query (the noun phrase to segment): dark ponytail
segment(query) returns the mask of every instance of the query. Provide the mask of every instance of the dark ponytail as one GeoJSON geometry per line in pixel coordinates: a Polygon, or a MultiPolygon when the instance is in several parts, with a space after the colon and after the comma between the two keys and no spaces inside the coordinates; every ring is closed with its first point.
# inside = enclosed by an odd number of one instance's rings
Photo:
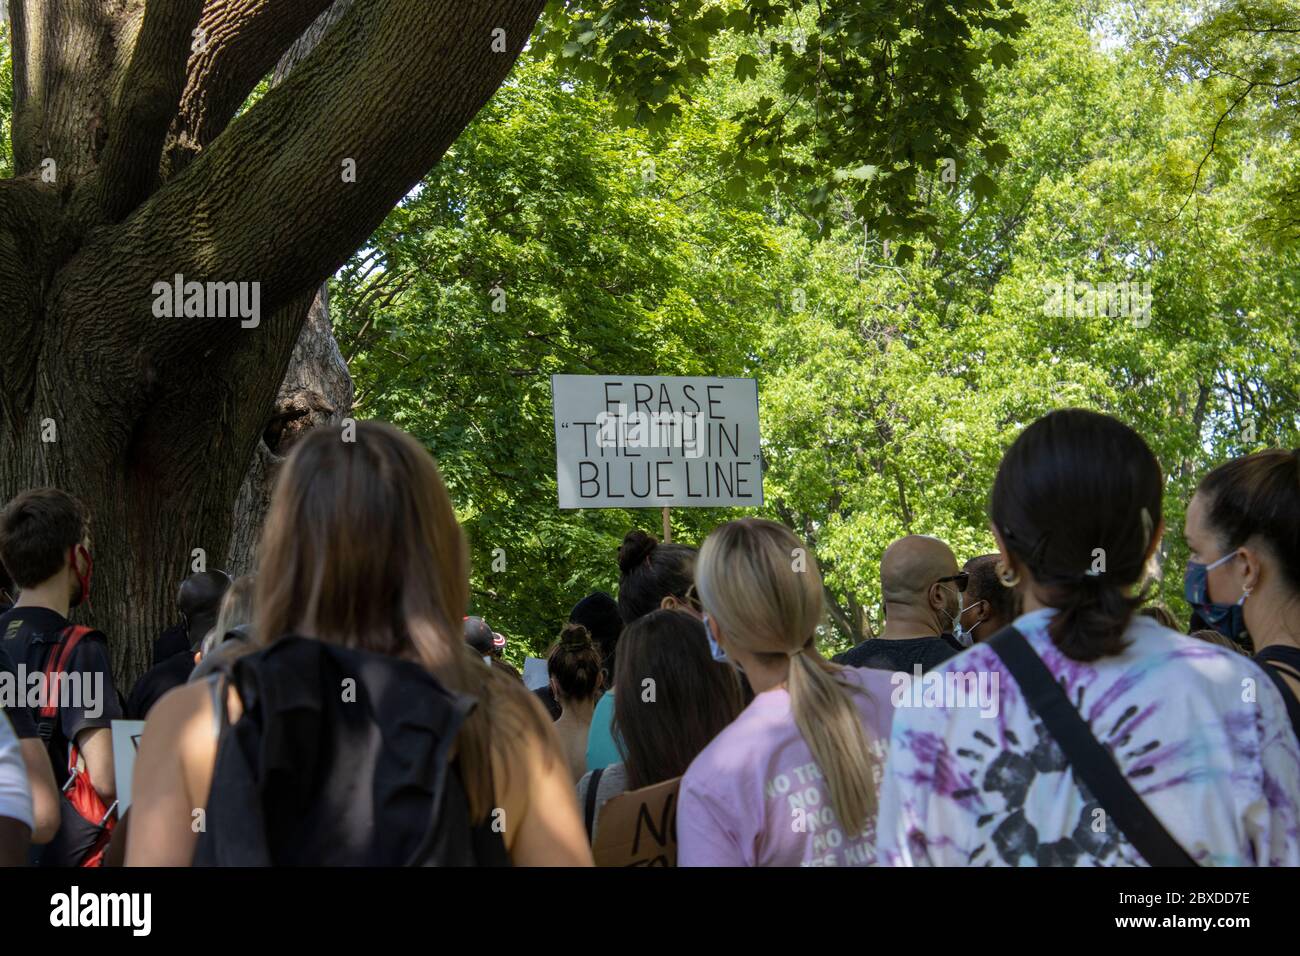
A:
{"type": "Polygon", "coordinates": [[[1197,491],[1206,498],[1206,521],[1225,552],[1238,548],[1256,536],[1265,542],[1280,566],[1284,578],[1293,592],[1300,593],[1300,448],[1289,451],[1270,449],[1237,458],[1215,468],[1200,482],[1197,491]]]}
{"type": "Polygon", "coordinates": [[[1122,587],[1101,577],[1082,577],[1078,581],[1059,585],[1048,584],[1043,590],[1044,603],[1059,610],[1048,628],[1055,647],[1072,660],[1086,662],[1121,653],[1126,646],[1123,635],[1135,611],[1145,603],[1146,591],[1131,597],[1126,595],[1122,587]]]}
{"type": "Polygon", "coordinates": [[[999,467],[990,502],[990,517],[1008,550],[1030,570],[1043,603],[1058,610],[1048,629],[1055,646],[1070,659],[1086,662],[1121,653],[1125,646],[1124,634],[1135,611],[1145,602],[1145,594],[1127,594],[1144,576],[1146,558],[1162,517],[1163,478],[1157,460],[1139,434],[1114,418],[1086,410],[1071,409],[1052,412],[1027,427],[1007,451],[999,467]]]}
{"type": "Polygon", "coordinates": [[[670,596],[685,603],[693,585],[696,549],[678,544],[662,544],[645,532],[635,529],[627,533],[618,553],[620,580],[617,602],[622,621],[627,624],[661,607],[663,599],[670,596]]]}
{"type": "Polygon", "coordinates": [[[564,626],[559,639],[552,647],[548,655],[547,662],[549,675],[556,680],[562,698],[572,700],[587,700],[593,697],[600,686],[602,657],[586,627],[580,624],[569,622],[564,626]]]}

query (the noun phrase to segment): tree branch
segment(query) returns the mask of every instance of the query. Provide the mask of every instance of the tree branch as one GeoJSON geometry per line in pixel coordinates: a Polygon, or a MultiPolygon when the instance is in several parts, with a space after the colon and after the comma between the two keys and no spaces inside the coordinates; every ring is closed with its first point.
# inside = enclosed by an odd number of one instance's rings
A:
{"type": "Polygon", "coordinates": [[[156,189],[159,156],[183,85],[185,55],[193,29],[201,14],[203,0],[156,0],[146,6],[144,17],[127,65],[116,90],[110,115],[108,135],[98,171],[99,210],[106,221],[116,223],[156,189]]]}
{"type": "Polygon", "coordinates": [[[824,605],[834,624],[851,643],[856,644],[859,639],[859,635],[845,609],[841,607],[836,596],[830,588],[823,582],[824,605]]]}
{"type": "Polygon", "coordinates": [[[15,169],[20,175],[33,171],[46,159],[55,161],[59,184],[71,184],[96,168],[105,140],[110,91],[117,89],[144,15],[142,3],[106,2],[102,0],[11,0],[15,89],[13,123],[15,169]]]}
{"type": "Polygon", "coordinates": [[[229,399],[231,358],[256,352],[281,370],[306,308],[283,309],[317,288],[380,224],[386,215],[435,163],[504,80],[536,21],[545,0],[498,0],[465,6],[457,0],[363,0],[354,6],[289,77],[238,119],[181,174],[169,181],[116,228],[95,233],[57,278],[48,295],[51,314],[66,317],[54,346],[65,375],[81,376],[92,354],[96,377],[130,393],[117,417],[125,429],[145,415],[197,416],[229,399]],[[238,318],[159,318],[152,313],[154,284],[180,274],[188,281],[257,283],[262,326],[241,329],[238,318]],[[341,161],[356,161],[356,182],[343,181],[341,161]],[[505,51],[492,51],[497,28],[505,31],[505,51]],[[292,328],[269,328],[282,320],[292,328]]]}
{"type": "Polygon", "coordinates": [[[31,392],[37,365],[35,353],[45,282],[33,279],[47,274],[52,226],[57,221],[58,201],[53,188],[42,187],[34,178],[0,180],[0,341],[5,345],[0,350],[0,430],[9,429],[15,434],[23,417],[18,413],[31,392]]]}
{"type": "Polygon", "coordinates": [[[189,59],[179,109],[167,136],[161,171],[165,179],[179,172],[192,158],[220,135],[261,79],[273,69],[284,52],[330,4],[330,0],[207,0],[198,24],[200,43],[189,59]]]}
{"type": "Polygon", "coordinates": [[[36,143],[44,101],[46,20],[50,12],[41,0],[10,0],[10,38],[13,77],[12,132],[15,171],[22,173],[32,170],[40,159],[36,143]]]}
{"type": "Polygon", "coordinates": [[[1220,116],[1214,126],[1208,147],[1197,165],[1192,184],[1186,196],[1176,212],[1170,218],[1157,221],[1167,224],[1175,222],[1180,216],[1194,196],[1199,185],[1203,170],[1206,164],[1215,152],[1221,127],[1229,117],[1254,89],[1254,84],[1250,83],[1233,102],[1220,116]]]}

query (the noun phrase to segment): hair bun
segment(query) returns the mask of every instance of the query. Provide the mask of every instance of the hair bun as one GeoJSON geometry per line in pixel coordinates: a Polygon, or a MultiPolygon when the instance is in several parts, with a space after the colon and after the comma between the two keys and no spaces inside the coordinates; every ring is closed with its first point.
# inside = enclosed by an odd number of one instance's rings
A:
{"type": "Polygon", "coordinates": [[[590,633],[586,627],[579,623],[567,622],[560,635],[560,642],[563,647],[581,649],[586,647],[592,643],[592,639],[590,633]]]}
{"type": "Polygon", "coordinates": [[[645,561],[653,552],[658,545],[658,540],[652,536],[638,529],[633,529],[627,533],[618,552],[618,561],[621,575],[626,576],[645,561]]]}
{"type": "Polygon", "coordinates": [[[601,655],[586,627],[569,621],[562,630],[559,639],[548,652],[546,660],[548,672],[558,686],[557,699],[589,700],[598,689],[601,676],[601,655]]]}

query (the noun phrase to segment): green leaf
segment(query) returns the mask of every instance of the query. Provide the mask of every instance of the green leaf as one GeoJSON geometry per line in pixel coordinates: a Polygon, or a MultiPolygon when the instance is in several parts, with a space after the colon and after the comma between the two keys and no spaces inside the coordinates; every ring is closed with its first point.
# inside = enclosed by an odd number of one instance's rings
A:
{"type": "Polygon", "coordinates": [[[759,60],[754,55],[747,53],[743,53],[737,59],[735,65],[734,74],[737,79],[744,80],[752,79],[757,77],[759,68],[759,60]]]}
{"type": "Polygon", "coordinates": [[[835,181],[841,182],[847,180],[853,180],[865,182],[875,179],[880,171],[879,166],[865,164],[852,169],[837,170],[834,174],[835,181]]]}
{"type": "Polygon", "coordinates": [[[735,9],[727,13],[725,20],[726,29],[747,33],[754,31],[754,25],[747,11],[743,9],[735,9]]]}
{"type": "Polygon", "coordinates": [[[984,173],[980,173],[973,178],[971,182],[971,190],[978,200],[988,199],[997,193],[997,186],[993,179],[984,173]]]}
{"type": "Polygon", "coordinates": [[[992,166],[999,166],[1006,162],[1010,155],[1010,149],[1004,144],[1000,142],[994,142],[989,144],[983,149],[982,153],[986,161],[992,166]]]}
{"type": "Polygon", "coordinates": [[[1014,61],[1016,57],[1016,52],[1014,47],[1009,43],[1005,41],[1000,41],[990,48],[989,53],[989,60],[994,65],[1000,67],[1010,66],[1014,61]]]}

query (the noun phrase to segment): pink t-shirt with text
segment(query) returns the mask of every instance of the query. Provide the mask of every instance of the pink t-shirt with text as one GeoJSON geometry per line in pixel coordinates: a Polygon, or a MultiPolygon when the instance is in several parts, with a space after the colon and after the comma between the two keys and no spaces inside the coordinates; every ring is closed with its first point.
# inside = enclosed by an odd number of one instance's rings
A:
{"type": "MultiPolygon", "coordinates": [[[[682,779],[677,814],[678,866],[789,866],[810,865],[866,866],[875,864],[875,819],[869,819],[860,834],[845,834],[831,805],[830,790],[794,722],[787,690],[775,689],[757,695],[750,705],[697,756],[682,779]]],[[[853,693],[875,764],[875,779],[879,781],[885,763],[893,713],[891,672],[847,667],[842,672],[868,694],[853,693]]]]}

